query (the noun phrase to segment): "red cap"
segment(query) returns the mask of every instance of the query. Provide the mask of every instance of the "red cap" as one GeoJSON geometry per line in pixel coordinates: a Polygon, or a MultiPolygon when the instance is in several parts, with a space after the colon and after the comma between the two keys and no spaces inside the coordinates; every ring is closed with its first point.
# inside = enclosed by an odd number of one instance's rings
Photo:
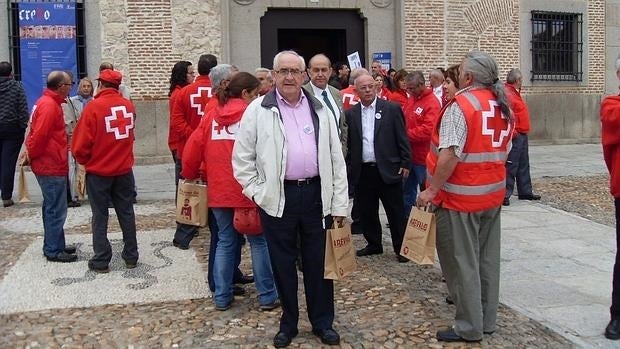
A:
{"type": "Polygon", "coordinates": [[[110,69],[104,69],[104,70],[100,72],[99,78],[97,80],[103,81],[116,85],[120,85],[122,80],[122,74],[118,71],[117,71],[110,69]]]}

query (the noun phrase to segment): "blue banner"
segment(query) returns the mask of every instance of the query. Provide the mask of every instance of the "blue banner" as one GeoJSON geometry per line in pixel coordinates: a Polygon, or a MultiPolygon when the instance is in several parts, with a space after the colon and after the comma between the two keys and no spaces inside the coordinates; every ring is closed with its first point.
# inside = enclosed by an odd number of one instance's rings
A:
{"type": "Polygon", "coordinates": [[[372,56],[373,60],[378,60],[381,62],[383,70],[387,71],[392,68],[391,59],[391,52],[374,52],[372,56]]]}
{"type": "MultiPolygon", "coordinates": [[[[76,26],[76,8],[75,3],[34,3],[19,3],[20,56],[21,70],[21,79],[26,91],[30,111],[45,87],[48,73],[55,70],[72,71],[74,82],[78,80],[76,26]]],[[[77,86],[74,86],[70,94],[75,95],[77,86]]]]}

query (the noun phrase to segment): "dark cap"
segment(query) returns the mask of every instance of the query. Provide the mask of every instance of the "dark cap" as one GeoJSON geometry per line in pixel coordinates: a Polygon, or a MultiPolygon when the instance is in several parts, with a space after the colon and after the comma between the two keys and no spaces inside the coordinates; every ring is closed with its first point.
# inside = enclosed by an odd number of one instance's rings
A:
{"type": "Polygon", "coordinates": [[[117,71],[110,69],[105,69],[100,72],[99,78],[96,80],[104,81],[110,83],[114,85],[120,85],[122,80],[122,74],[118,71],[117,71]]]}

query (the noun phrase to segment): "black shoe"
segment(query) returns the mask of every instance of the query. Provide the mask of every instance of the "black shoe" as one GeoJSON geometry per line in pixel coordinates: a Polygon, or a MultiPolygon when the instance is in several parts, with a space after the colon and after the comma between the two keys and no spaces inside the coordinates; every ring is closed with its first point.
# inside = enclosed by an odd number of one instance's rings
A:
{"type": "Polygon", "coordinates": [[[453,328],[450,328],[445,330],[441,330],[436,333],[436,337],[438,341],[451,342],[480,342],[481,340],[482,339],[474,340],[468,340],[459,336],[460,335],[456,334],[453,328]]]}
{"type": "Polygon", "coordinates": [[[612,319],[607,326],[605,330],[605,336],[607,339],[616,340],[620,339],[620,319],[612,319]]]}
{"type": "Polygon", "coordinates": [[[270,311],[275,309],[281,306],[279,299],[277,299],[273,302],[268,304],[262,305],[259,306],[259,310],[262,311],[270,311]]]}
{"type": "Polygon", "coordinates": [[[11,199],[7,199],[9,200],[3,200],[3,207],[9,207],[14,205],[15,204],[13,200],[11,199]]]}
{"type": "Polygon", "coordinates": [[[504,198],[503,201],[502,205],[504,206],[508,206],[510,205],[510,201],[509,198],[504,198]]]}
{"type": "Polygon", "coordinates": [[[73,262],[77,260],[77,255],[73,254],[70,254],[63,251],[52,257],[50,256],[46,256],[47,260],[53,262],[60,262],[64,263],[73,262]]]}
{"type": "Polygon", "coordinates": [[[110,272],[110,270],[109,266],[101,267],[96,267],[89,265],[88,268],[93,271],[97,273],[106,273],[110,272]]]}
{"type": "Polygon", "coordinates": [[[529,194],[531,195],[518,195],[518,199],[521,200],[540,200],[542,196],[534,194],[529,194]]]}
{"type": "Polygon", "coordinates": [[[484,331],[483,334],[488,335],[490,335],[494,334],[495,331],[484,331]]]}
{"type": "Polygon", "coordinates": [[[68,254],[75,254],[77,249],[75,245],[66,245],[64,249],[64,252],[68,254]]]}
{"type": "Polygon", "coordinates": [[[356,252],[356,255],[361,257],[362,256],[374,255],[378,254],[382,254],[383,252],[384,251],[380,250],[373,249],[368,246],[366,247],[361,249],[356,252]]]}
{"type": "Polygon", "coordinates": [[[195,237],[199,236],[199,229],[196,229],[193,234],[193,237],[195,237]]]}
{"type": "Polygon", "coordinates": [[[189,246],[180,244],[179,242],[174,239],[173,238],[172,244],[173,242],[173,246],[178,248],[182,250],[188,250],[189,248],[189,246]]]}
{"type": "Polygon", "coordinates": [[[410,261],[409,259],[403,256],[399,255],[397,255],[397,259],[399,263],[406,263],[410,261]]]}
{"type": "Polygon", "coordinates": [[[232,298],[230,302],[229,302],[225,305],[221,306],[217,305],[215,305],[215,309],[219,311],[225,311],[231,308],[234,300],[234,298],[232,298]]]}
{"type": "Polygon", "coordinates": [[[321,339],[322,344],[333,345],[339,345],[340,341],[340,337],[338,333],[333,329],[331,328],[327,328],[329,329],[313,329],[312,332],[321,339]]]}
{"type": "Polygon", "coordinates": [[[72,201],[69,201],[67,204],[68,207],[72,208],[76,207],[80,207],[81,205],[82,204],[78,201],[74,201],[76,200],[72,201]]]}
{"type": "Polygon", "coordinates": [[[245,289],[241,286],[235,285],[234,284],[232,288],[233,290],[233,295],[238,296],[242,296],[246,294],[246,293],[245,289]]]}
{"type": "Polygon", "coordinates": [[[279,331],[274,337],[273,341],[274,347],[279,348],[283,348],[288,346],[291,344],[292,340],[297,334],[295,333],[294,335],[290,335],[283,331],[279,331]]]}
{"type": "Polygon", "coordinates": [[[125,264],[126,268],[129,269],[133,269],[137,267],[137,261],[127,261],[126,259],[125,264]]]}
{"type": "Polygon", "coordinates": [[[237,279],[235,279],[233,283],[236,284],[246,284],[253,283],[254,281],[254,277],[251,275],[243,275],[237,279]]]}
{"type": "Polygon", "coordinates": [[[454,305],[454,301],[453,300],[450,296],[446,296],[445,298],[445,302],[450,305],[454,305]]]}

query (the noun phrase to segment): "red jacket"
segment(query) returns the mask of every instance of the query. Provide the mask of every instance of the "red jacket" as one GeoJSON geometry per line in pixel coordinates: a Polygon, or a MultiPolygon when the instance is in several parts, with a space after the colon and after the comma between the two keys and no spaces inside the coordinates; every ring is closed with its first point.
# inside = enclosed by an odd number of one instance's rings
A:
{"type": "Polygon", "coordinates": [[[173,107],[177,100],[179,95],[179,92],[183,89],[177,85],[171,94],[169,98],[169,129],[168,142],[169,148],[172,152],[176,151],[178,146],[179,140],[179,135],[173,131],[172,125],[172,121],[173,107]]]}
{"type": "Polygon", "coordinates": [[[394,102],[400,105],[403,110],[406,104],[408,99],[408,95],[406,91],[402,90],[394,90],[396,91],[389,92],[387,95],[387,100],[394,102]]]}
{"type": "Polygon", "coordinates": [[[223,106],[218,104],[202,121],[197,129],[191,136],[186,144],[182,159],[182,177],[190,179],[198,178],[201,165],[203,161],[206,169],[206,178],[208,185],[208,207],[225,207],[229,208],[240,207],[255,207],[255,204],[242,193],[242,187],[233,176],[232,161],[232,152],[235,140],[235,133],[238,129],[240,120],[247,106],[246,102],[239,98],[232,98],[223,106]]]}
{"type": "Polygon", "coordinates": [[[31,169],[36,175],[49,176],[67,176],[68,172],[68,146],[63,113],[61,105],[65,100],[61,95],[49,89],[45,89],[42,96],[37,100],[32,113],[30,131],[26,139],[26,147],[31,163],[31,169]]]}
{"type": "Polygon", "coordinates": [[[418,99],[412,95],[406,104],[404,113],[406,122],[407,135],[411,144],[412,163],[418,165],[425,165],[426,157],[430,148],[431,133],[438,118],[441,107],[431,88],[426,88],[418,99]]]}
{"type": "Polygon", "coordinates": [[[204,116],[203,103],[212,96],[211,82],[207,75],[199,75],[192,84],[185,86],[182,90],[178,92],[178,96],[173,105],[170,123],[170,133],[175,141],[174,147],[177,151],[177,157],[182,156],[185,143],[192,133],[198,126],[202,117],[204,116]]]}
{"type": "Polygon", "coordinates": [[[620,95],[618,96],[610,96],[604,99],[601,105],[600,115],[602,126],[601,137],[603,148],[604,159],[610,174],[610,189],[611,193],[614,198],[620,198],[620,95]]]}
{"type": "Polygon", "coordinates": [[[505,89],[513,112],[515,123],[515,131],[521,134],[525,134],[529,133],[530,129],[530,119],[529,112],[527,106],[523,100],[519,91],[511,84],[505,83],[505,89]]]}
{"type": "MultiPolygon", "coordinates": [[[[499,108],[494,107],[496,97],[489,89],[471,89],[456,95],[451,103],[456,102],[463,112],[467,126],[467,137],[459,161],[451,175],[433,201],[434,205],[461,212],[477,212],[501,206],[505,192],[505,180],[506,174],[505,163],[508,153],[507,146],[512,136],[512,124],[502,114],[499,108]],[[472,104],[471,100],[477,100],[480,109],[472,104]]],[[[431,181],[436,169],[438,157],[440,117],[433,132],[432,139],[432,147],[427,158],[427,166],[429,175],[427,182],[431,181]]]]}
{"type": "Polygon", "coordinates": [[[359,98],[356,93],[353,85],[351,85],[346,88],[341,90],[340,89],[340,93],[342,98],[343,106],[343,110],[347,110],[360,102],[359,98]]]}
{"type": "Polygon", "coordinates": [[[134,131],[135,109],[131,101],[124,98],[116,89],[107,88],[100,91],[90,103],[85,107],[74,131],[72,146],[72,152],[78,163],[85,165],[86,172],[101,176],[113,176],[124,175],[131,171],[134,161],[133,147],[134,143],[134,131]]]}

